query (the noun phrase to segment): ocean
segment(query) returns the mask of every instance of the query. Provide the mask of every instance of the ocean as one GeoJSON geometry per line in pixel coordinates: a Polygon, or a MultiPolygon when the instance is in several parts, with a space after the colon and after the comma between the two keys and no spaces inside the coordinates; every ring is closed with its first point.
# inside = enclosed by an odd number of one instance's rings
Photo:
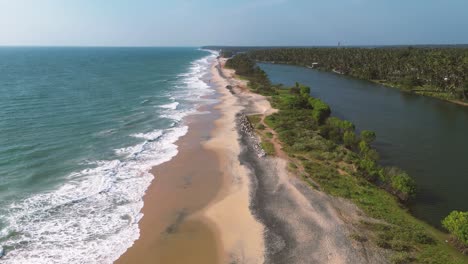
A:
{"type": "Polygon", "coordinates": [[[154,166],[170,160],[178,151],[175,142],[189,130],[183,119],[187,115],[205,113],[196,111],[197,107],[209,101],[205,96],[213,92],[207,81],[210,63],[218,54],[194,48],[75,48],[43,47],[1,47],[0,52],[0,248],[3,254],[2,263],[111,263],[127,250],[139,236],[138,222],[141,218],[142,198],[153,177],[148,171],[154,166]]]}

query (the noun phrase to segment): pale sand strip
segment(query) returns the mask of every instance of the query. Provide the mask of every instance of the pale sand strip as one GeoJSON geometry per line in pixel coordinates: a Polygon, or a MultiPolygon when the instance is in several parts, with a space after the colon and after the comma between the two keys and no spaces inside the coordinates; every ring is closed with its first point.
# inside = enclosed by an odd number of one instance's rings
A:
{"type": "Polygon", "coordinates": [[[264,263],[264,231],[263,227],[254,217],[250,209],[251,179],[249,176],[249,172],[246,167],[240,164],[239,157],[241,151],[239,143],[239,136],[236,126],[236,114],[240,112],[244,107],[238,103],[238,98],[234,96],[225,88],[228,84],[227,80],[221,77],[216,67],[218,63],[217,61],[211,68],[213,81],[218,88],[218,92],[222,95],[220,104],[215,107],[221,112],[221,118],[215,121],[216,129],[213,131],[212,138],[204,144],[205,148],[215,151],[218,155],[226,185],[214,203],[204,209],[203,212],[206,217],[216,224],[221,236],[222,243],[227,255],[224,263],[264,263]]]}

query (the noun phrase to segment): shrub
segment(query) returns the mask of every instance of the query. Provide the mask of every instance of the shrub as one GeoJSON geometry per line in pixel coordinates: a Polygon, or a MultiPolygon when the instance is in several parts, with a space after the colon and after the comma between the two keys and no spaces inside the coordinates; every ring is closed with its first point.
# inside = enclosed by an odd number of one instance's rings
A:
{"type": "Polygon", "coordinates": [[[379,157],[379,153],[374,149],[369,149],[365,155],[366,158],[376,161],[378,161],[380,156],[379,157]]]}
{"type": "Polygon", "coordinates": [[[366,179],[371,180],[375,180],[377,175],[378,175],[378,168],[376,163],[372,160],[366,158],[362,158],[359,162],[359,169],[364,172],[365,175],[364,175],[366,179]]]}
{"type": "Polygon", "coordinates": [[[310,87],[302,85],[300,85],[300,94],[305,97],[308,97],[310,94],[310,87]]]}
{"type": "Polygon", "coordinates": [[[300,94],[301,92],[301,91],[299,87],[291,87],[289,90],[290,93],[296,95],[300,94]]]}
{"type": "Polygon", "coordinates": [[[330,115],[331,111],[328,105],[319,99],[317,99],[310,97],[308,100],[309,104],[312,108],[313,110],[312,114],[314,119],[319,123],[323,123],[330,115]]]}
{"type": "Polygon", "coordinates": [[[468,246],[468,212],[452,211],[442,222],[443,227],[445,228],[461,242],[466,246],[468,246]]]}
{"type": "Polygon", "coordinates": [[[410,197],[414,195],[416,190],[416,186],[414,180],[405,172],[399,169],[399,173],[392,175],[389,176],[389,179],[391,187],[396,191],[403,195],[399,197],[405,200],[410,197]]]}
{"type": "Polygon", "coordinates": [[[367,130],[363,130],[362,132],[361,130],[361,140],[367,143],[368,144],[372,143],[376,138],[376,136],[375,132],[367,130]]]}
{"type": "Polygon", "coordinates": [[[343,142],[346,147],[350,148],[354,148],[354,145],[355,147],[357,141],[355,133],[352,131],[346,131],[343,136],[343,142]]]}
{"type": "Polygon", "coordinates": [[[359,148],[360,154],[364,156],[364,155],[368,154],[367,153],[370,149],[370,148],[367,142],[363,140],[362,139],[359,143],[359,148]]]}

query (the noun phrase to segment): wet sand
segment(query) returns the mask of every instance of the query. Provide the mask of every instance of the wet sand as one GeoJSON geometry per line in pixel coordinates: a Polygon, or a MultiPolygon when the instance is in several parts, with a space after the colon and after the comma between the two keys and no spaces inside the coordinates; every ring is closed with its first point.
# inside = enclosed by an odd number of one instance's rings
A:
{"type": "Polygon", "coordinates": [[[134,244],[116,263],[217,263],[221,262],[222,250],[218,232],[210,220],[199,214],[200,210],[216,197],[222,186],[222,176],[218,164],[218,159],[215,153],[202,146],[202,142],[208,139],[213,128],[213,121],[219,116],[211,105],[206,109],[212,114],[191,116],[185,122],[190,126],[187,134],[179,139],[177,143],[179,152],[172,160],[154,168],[152,172],[155,177],[144,198],[143,217],[140,221],[140,237],[134,244]]]}

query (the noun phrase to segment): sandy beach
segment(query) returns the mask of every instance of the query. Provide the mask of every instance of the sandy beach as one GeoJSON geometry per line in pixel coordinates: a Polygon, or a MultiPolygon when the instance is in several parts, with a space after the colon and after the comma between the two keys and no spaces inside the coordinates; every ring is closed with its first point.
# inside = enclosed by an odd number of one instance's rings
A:
{"type": "Polygon", "coordinates": [[[152,169],[155,177],[144,198],[143,218],[140,222],[140,237],[134,244],[116,263],[262,263],[264,255],[263,228],[251,213],[250,206],[251,185],[248,170],[239,161],[240,148],[235,119],[242,106],[238,105],[238,100],[225,89],[226,80],[220,78],[214,63],[211,70],[212,80],[221,102],[219,104],[206,106],[199,111],[210,111],[210,115],[195,115],[185,120],[189,126],[189,132],[176,143],[179,147],[179,154],[172,160],[152,169]]]}
{"type": "Polygon", "coordinates": [[[134,244],[116,263],[386,263],[383,251],[364,242],[358,242],[350,238],[350,234],[359,231],[356,226],[363,215],[356,206],[342,199],[334,198],[312,188],[287,170],[288,158],[277,145],[279,155],[264,157],[258,153],[258,142],[253,134],[243,129],[241,115],[258,114],[265,116],[275,112],[265,97],[249,92],[244,81],[235,78],[234,72],[223,67],[225,59],[218,59],[211,67],[211,83],[217,91],[220,102],[205,108],[212,114],[193,116],[186,120],[190,128],[188,133],[177,142],[179,153],[174,159],[153,169],[155,179],[146,193],[143,211],[144,216],[140,222],[140,237],[134,244]],[[232,88],[226,89],[229,84],[232,88]]]}
{"type": "MultiPolygon", "coordinates": [[[[190,127],[189,132],[178,140],[179,151],[178,155],[168,162],[156,167],[151,171],[155,174],[155,179],[147,191],[144,200],[145,204],[142,211],[144,216],[140,222],[140,237],[134,244],[116,263],[219,263],[222,253],[218,232],[215,227],[207,218],[200,216],[200,211],[216,197],[223,184],[217,157],[214,152],[206,149],[201,145],[202,141],[207,139],[213,126],[213,118],[216,117],[216,112],[211,115],[198,115],[186,120],[190,127]]],[[[211,110],[209,106],[206,110],[211,110]]]]}

